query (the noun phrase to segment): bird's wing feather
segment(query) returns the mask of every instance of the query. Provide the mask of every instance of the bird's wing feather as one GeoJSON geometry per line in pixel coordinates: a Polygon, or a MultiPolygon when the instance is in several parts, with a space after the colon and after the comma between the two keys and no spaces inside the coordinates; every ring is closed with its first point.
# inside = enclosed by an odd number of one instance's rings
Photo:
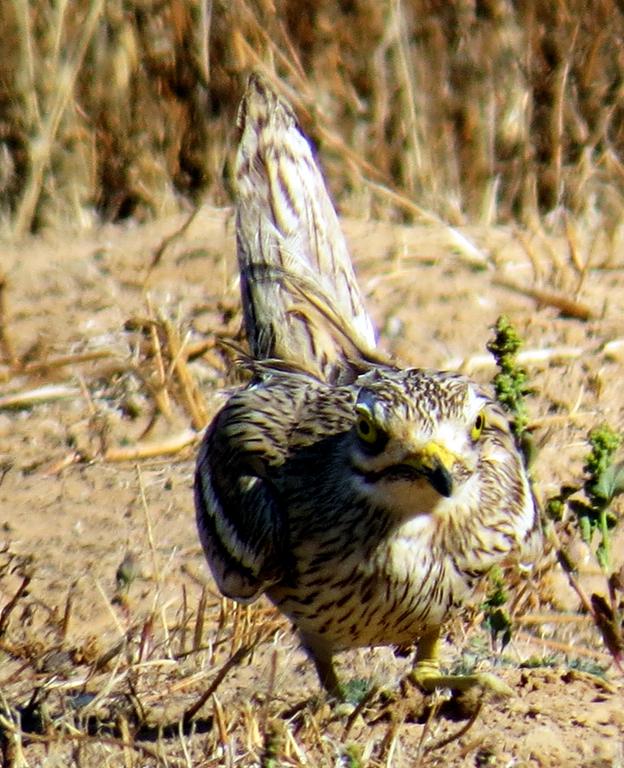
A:
{"type": "Polygon", "coordinates": [[[242,133],[236,160],[237,210],[237,249],[241,279],[241,292],[247,333],[255,359],[278,357],[300,364],[327,381],[345,380],[354,351],[369,352],[375,348],[375,333],[356,280],[348,250],[334,209],[307,139],[303,134],[289,105],[280,100],[270,85],[255,72],[250,78],[239,112],[239,123],[242,133]],[[341,334],[332,333],[332,323],[326,323],[328,313],[337,319],[333,326],[342,328],[341,334]],[[306,285],[314,286],[315,301],[306,301],[306,285]]]}
{"type": "Polygon", "coordinates": [[[276,490],[271,483],[269,469],[283,462],[284,446],[280,438],[281,424],[264,416],[270,402],[258,388],[251,388],[234,395],[213,421],[204,438],[198,458],[195,480],[195,504],[200,537],[214,577],[222,593],[232,598],[251,601],[260,595],[267,585],[283,577],[284,561],[282,555],[287,551],[283,513],[276,490]]]}
{"type": "Polygon", "coordinates": [[[302,448],[350,426],[353,395],[351,388],[331,388],[305,374],[285,372],[258,366],[265,381],[233,395],[213,421],[203,441],[198,458],[195,482],[195,503],[200,537],[213,574],[222,593],[235,599],[252,601],[270,585],[287,577],[289,568],[288,501],[282,498],[280,472],[290,456],[302,448]]]}

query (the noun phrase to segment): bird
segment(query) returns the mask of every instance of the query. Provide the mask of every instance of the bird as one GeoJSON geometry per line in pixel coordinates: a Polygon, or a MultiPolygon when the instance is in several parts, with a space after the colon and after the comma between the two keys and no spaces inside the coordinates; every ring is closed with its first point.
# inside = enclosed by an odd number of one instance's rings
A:
{"type": "Polygon", "coordinates": [[[374,332],[331,201],[309,144],[291,108],[261,74],[251,74],[239,113],[241,139],[237,156],[237,247],[244,318],[251,352],[239,358],[251,377],[247,385],[231,393],[206,430],[197,458],[194,488],[197,526],[205,554],[220,593],[246,604],[264,595],[292,622],[326,692],[339,699],[344,693],[333,662],[337,653],[359,647],[416,645],[412,678],[425,692],[445,687],[460,691],[476,686],[509,695],[509,687],[493,674],[447,675],[440,668],[440,644],[447,621],[469,603],[494,566],[513,562],[529,567],[539,556],[542,543],[539,512],[526,466],[506,413],[487,388],[458,373],[398,365],[378,350],[374,332]]]}

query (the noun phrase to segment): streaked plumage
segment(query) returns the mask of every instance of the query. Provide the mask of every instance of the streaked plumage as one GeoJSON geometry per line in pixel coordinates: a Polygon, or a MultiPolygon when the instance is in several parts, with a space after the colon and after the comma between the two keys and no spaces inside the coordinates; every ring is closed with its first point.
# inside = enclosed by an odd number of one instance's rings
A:
{"type": "Polygon", "coordinates": [[[415,678],[427,687],[495,682],[476,676],[462,678],[439,675],[436,642],[445,619],[468,600],[476,583],[497,563],[536,556],[541,542],[537,512],[527,475],[503,411],[478,384],[456,374],[420,369],[402,370],[382,361],[373,350],[373,333],[331,205],[308,146],[289,109],[256,74],[251,78],[241,109],[242,138],[238,158],[238,250],[246,324],[255,361],[247,361],[254,378],[250,386],[233,394],[208,429],[198,457],[195,492],[198,528],[210,567],[223,595],[249,602],[264,593],[293,622],[316,665],[322,684],[334,694],[339,688],[332,661],[333,653],[358,646],[419,643],[415,678]]]}
{"type": "Polygon", "coordinates": [[[341,229],[307,139],[303,134],[289,105],[280,99],[264,79],[255,73],[250,79],[239,110],[240,142],[236,159],[235,174],[237,189],[237,249],[246,332],[254,359],[277,358],[301,365],[324,380],[333,382],[353,377],[349,360],[368,357],[376,345],[373,325],[364,304],[341,229]]]}

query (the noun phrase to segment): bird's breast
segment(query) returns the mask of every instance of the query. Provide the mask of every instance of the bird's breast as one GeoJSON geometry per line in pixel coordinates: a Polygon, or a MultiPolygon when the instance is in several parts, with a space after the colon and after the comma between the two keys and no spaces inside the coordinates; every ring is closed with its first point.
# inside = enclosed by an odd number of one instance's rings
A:
{"type": "Polygon", "coordinates": [[[432,546],[433,525],[428,516],[422,516],[396,528],[379,522],[384,518],[378,514],[366,525],[361,521],[345,526],[336,525],[332,530],[310,530],[306,539],[295,550],[295,570],[290,580],[272,587],[267,594],[304,634],[319,636],[335,650],[372,645],[408,644],[416,641],[423,633],[440,625],[452,607],[462,600],[468,588],[447,558],[432,546]]]}

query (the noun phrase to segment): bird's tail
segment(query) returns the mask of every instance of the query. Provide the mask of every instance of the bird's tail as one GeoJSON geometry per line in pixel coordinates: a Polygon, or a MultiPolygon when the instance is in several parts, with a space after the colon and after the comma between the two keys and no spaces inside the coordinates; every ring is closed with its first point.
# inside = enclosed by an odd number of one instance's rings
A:
{"type": "Polygon", "coordinates": [[[278,358],[294,364],[331,383],[348,381],[356,376],[359,368],[353,361],[376,360],[373,324],[365,307],[338,219],[308,140],[301,130],[291,107],[279,97],[266,79],[255,71],[250,77],[239,111],[238,122],[241,133],[235,168],[237,195],[237,250],[241,280],[241,292],[246,329],[254,359],[278,358]]]}

